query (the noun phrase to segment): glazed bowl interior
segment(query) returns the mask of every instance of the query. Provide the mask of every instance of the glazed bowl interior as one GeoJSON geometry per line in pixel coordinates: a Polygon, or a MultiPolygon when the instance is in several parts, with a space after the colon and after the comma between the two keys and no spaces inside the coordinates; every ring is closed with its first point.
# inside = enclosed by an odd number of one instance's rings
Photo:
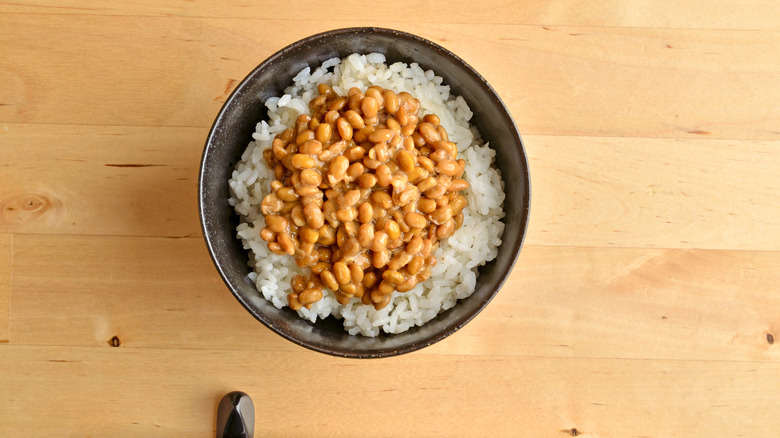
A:
{"type": "Polygon", "coordinates": [[[438,45],[413,35],[393,30],[374,28],[354,28],[330,31],[296,42],[273,55],[251,72],[237,87],[221,109],[209,134],[202,158],[199,183],[199,204],[203,233],[211,256],[221,276],[238,301],[259,321],[286,339],[313,350],[337,356],[363,358],[391,356],[416,350],[436,342],[455,332],[482,310],[498,291],[513,267],[523,241],[529,214],[529,178],[527,160],[517,128],[500,98],[481,76],[458,57],[438,45]],[[288,308],[280,310],[264,299],[249,278],[248,254],[235,234],[239,218],[227,202],[229,196],[228,181],[234,166],[251,140],[256,124],[267,118],[264,103],[269,97],[280,96],[298,72],[308,66],[313,69],[329,58],[372,52],[384,53],[388,64],[399,61],[407,63],[416,62],[424,69],[433,69],[451,88],[451,92],[464,98],[475,115],[471,121],[496,153],[495,165],[500,169],[505,184],[504,221],[506,225],[497,258],[480,268],[474,294],[420,327],[415,327],[401,334],[383,335],[373,338],[349,335],[343,328],[341,322],[332,317],[314,324],[300,318],[288,308]]]}

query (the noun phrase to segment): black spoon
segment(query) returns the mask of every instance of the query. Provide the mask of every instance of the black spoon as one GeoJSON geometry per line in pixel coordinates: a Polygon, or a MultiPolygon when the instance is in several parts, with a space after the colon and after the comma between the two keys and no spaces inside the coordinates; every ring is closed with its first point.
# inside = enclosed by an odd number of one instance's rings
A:
{"type": "Polygon", "coordinates": [[[254,406],[251,398],[245,393],[239,391],[235,391],[227,394],[221,399],[218,407],[216,429],[216,438],[253,438],[254,432],[254,406]]]}

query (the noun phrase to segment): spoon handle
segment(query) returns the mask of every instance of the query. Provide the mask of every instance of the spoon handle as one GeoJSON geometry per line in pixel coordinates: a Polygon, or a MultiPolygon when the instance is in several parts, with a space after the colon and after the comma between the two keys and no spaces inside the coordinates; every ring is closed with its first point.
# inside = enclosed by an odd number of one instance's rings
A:
{"type": "Polygon", "coordinates": [[[254,406],[251,398],[245,393],[238,391],[227,393],[220,401],[218,407],[216,433],[216,438],[253,438],[254,432],[254,406]]]}

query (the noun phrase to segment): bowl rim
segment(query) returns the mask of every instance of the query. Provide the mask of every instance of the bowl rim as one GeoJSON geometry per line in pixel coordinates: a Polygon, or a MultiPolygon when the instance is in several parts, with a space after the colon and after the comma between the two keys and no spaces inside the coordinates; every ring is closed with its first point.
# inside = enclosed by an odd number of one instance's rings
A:
{"type": "Polygon", "coordinates": [[[377,358],[390,357],[413,352],[436,343],[453,334],[477,316],[492,300],[504,285],[514,268],[525,240],[530,221],[531,191],[530,169],[524,143],[518,128],[509,110],[504,102],[488,81],[467,62],[451,51],[427,39],[408,32],[382,27],[367,26],[339,28],[317,33],[293,42],[276,51],[247,73],[226,99],[214,119],[207,136],[200,163],[198,181],[198,207],[201,230],[210,257],[221,278],[232,294],[250,314],[273,332],[287,340],[307,349],[334,356],[348,358],[377,358]],[[334,349],[295,336],[274,326],[263,314],[254,310],[229,278],[221,262],[217,259],[204,210],[204,175],[207,169],[207,159],[218,128],[225,114],[230,108],[235,98],[242,93],[252,78],[273,63],[285,57],[287,52],[292,51],[323,38],[355,33],[391,35],[420,43],[448,58],[466,70],[486,93],[495,99],[505,123],[509,125],[514,142],[519,146],[519,153],[525,189],[522,195],[525,201],[521,209],[524,222],[512,249],[512,258],[500,275],[498,281],[489,295],[468,315],[445,329],[399,348],[366,350],[334,349]]]}

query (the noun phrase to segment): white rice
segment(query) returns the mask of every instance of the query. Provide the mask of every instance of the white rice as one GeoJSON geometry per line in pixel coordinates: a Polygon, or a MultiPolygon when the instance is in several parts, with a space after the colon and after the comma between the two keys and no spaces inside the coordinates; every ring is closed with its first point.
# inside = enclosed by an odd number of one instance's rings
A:
{"type": "Polygon", "coordinates": [[[376,336],[381,332],[400,333],[414,326],[420,326],[475,292],[478,267],[496,257],[504,227],[503,218],[504,184],[498,170],[492,166],[496,152],[486,144],[482,144],[478,132],[467,123],[473,115],[462,97],[450,95],[449,88],[433,71],[424,71],[415,63],[386,65],[384,54],[373,53],[366,55],[354,54],[344,59],[330,58],[312,72],[308,67],[297,74],[283,96],[266,100],[270,120],[258,123],[253,137],[230,179],[231,197],[228,201],[242,218],[236,234],[250,253],[249,264],[254,271],[248,275],[264,298],[279,308],[287,306],[287,294],[291,292],[291,280],[293,276],[307,273],[296,265],[292,257],[271,253],[259,234],[265,224],[260,205],[275,176],[262,157],[262,151],[270,147],[275,136],[293,125],[300,113],[309,113],[308,102],[318,94],[317,85],[327,82],[338,94],[346,96],[350,88],[358,87],[364,91],[373,84],[398,92],[407,91],[421,102],[420,116],[431,113],[438,115],[452,142],[458,145],[458,157],[466,160],[464,176],[471,186],[465,192],[469,205],[464,211],[463,226],[441,244],[435,255],[438,261],[429,279],[406,293],[393,292],[391,303],[379,311],[355,298],[345,305],[339,305],[334,292],[324,289],[324,297],[309,308],[300,308],[298,315],[312,322],[331,315],[342,319],[345,330],[354,335],[376,336]]]}

